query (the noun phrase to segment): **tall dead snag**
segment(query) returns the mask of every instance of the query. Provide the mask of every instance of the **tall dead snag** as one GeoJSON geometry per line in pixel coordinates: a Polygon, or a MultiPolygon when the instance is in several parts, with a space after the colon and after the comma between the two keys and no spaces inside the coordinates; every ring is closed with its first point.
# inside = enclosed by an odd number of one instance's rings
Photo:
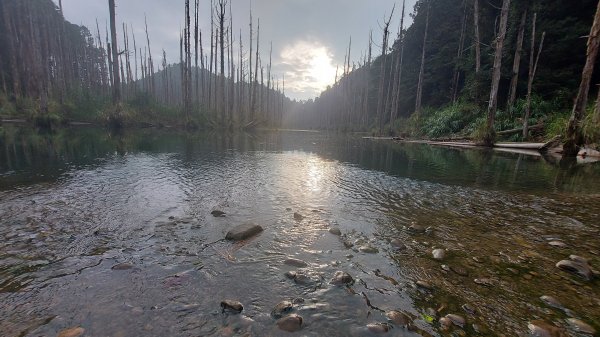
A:
{"type": "Polygon", "coordinates": [[[194,5],[194,40],[195,72],[195,88],[194,95],[196,104],[199,102],[199,75],[198,60],[199,56],[198,52],[199,34],[199,0],[195,0],[194,5]]]}
{"type": "Polygon", "coordinates": [[[385,80],[386,61],[387,55],[389,32],[389,26],[392,19],[395,6],[395,4],[388,19],[384,23],[383,30],[382,51],[380,59],[381,61],[380,75],[380,79],[378,91],[378,99],[377,112],[379,128],[379,135],[383,134],[384,118],[384,102],[385,80]]]}
{"type": "Polygon", "coordinates": [[[257,30],[255,58],[254,82],[252,86],[252,94],[251,117],[251,122],[254,122],[256,117],[257,94],[258,78],[259,51],[260,24],[260,19],[258,19],[257,26],[257,30]]]}
{"type": "Polygon", "coordinates": [[[529,66],[529,72],[527,92],[527,99],[526,106],[523,119],[523,138],[525,141],[528,137],[529,129],[529,121],[531,109],[531,103],[532,87],[535,76],[540,55],[542,50],[545,37],[545,31],[542,35],[539,48],[538,47],[537,55],[534,61],[534,55],[536,54],[535,47],[536,26],[537,16],[535,12],[533,20],[531,42],[531,48],[529,66]]]}
{"type": "Polygon", "coordinates": [[[426,53],[426,47],[428,31],[429,26],[430,2],[428,2],[428,6],[427,8],[425,29],[422,49],[421,62],[417,90],[415,108],[415,113],[419,118],[421,110],[423,88],[424,74],[425,61],[426,53]]]}
{"type": "MultiPolygon", "coordinates": [[[[522,15],[518,33],[516,46],[514,58],[513,62],[512,75],[508,98],[507,107],[506,107],[509,112],[512,110],[514,103],[516,99],[516,94],[519,76],[521,56],[523,48],[525,25],[526,27],[526,20],[528,12],[526,8],[522,15]]],[[[535,22],[535,16],[534,19],[535,22]]]]}
{"type": "Polygon", "coordinates": [[[113,103],[116,104],[121,101],[120,78],[119,69],[119,63],[118,58],[119,56],[117,42],[117,34],[115,16],[115,0],[108,0],[109,6],[110,23],[111,35],[111,39],[112,59],[111,66],[113,82],[113,103]]]}
{"type": "Polygon", "coordinates": [[[372,50],[372,31],[369,32],[369,37],[368,52],[365,75],[365,83],[363,103],[363,111],[362,115],[363,117],[361,123],[361,127],[365,126],[368,119],[369,109],[369,104],[370,82],[371,78],[370,77],[371,72],[372,50]]]}
{"type": "Polygon", "coordinates": [[[458,95],[460,79],[461,72],[460,71],[460,64],[463,56],[465,39],[466,31],[467,15],[467,11],[466,0],[463,0],[463,14],[461,24],[461,31],[460,35],[456,61],[455,62],[455,68],[452,85],[452,103],[456,103],[458,95]]]}
{"type": "Polygon", "coordinates": [[[400,45],[400,49],[397,56],[395,73],[393,94],[391,110],[390,117],[390,122],[393,123],[397,117],[399,108],[400,94],[400,87],[402,78],[404,47],[404,28],[405,6],[405,0],[403,0],[401,21],[400,24],[400,30],[398,36],[399,41],[400,45]]]}
{"type": "Polygon", "coordinates": [[[226,112],[225,97],[225,48],[224,42],[225,32],[225,16],[226,12],[227,0],[218,0],[217,7],[217,18],[219,26],[219,37],[218,35],[220,50],[220,66],[219,89],[219,106],[221,121],[221,125],[225,127],[225,116],[226,112]]]}
{"type": "MultiPolygon", "coordinates": [[[[250,6],[250,13],[249,36],[250,39],[249,44],[249,59],[248,63],[249,81],[248,80],[249,85],[248,100],[249,98],[248,115],[251,115],[252,108],[253,104],[253,98],[252,94],[253,82],[252,63],[253,43],[253,27],[252,29],[253,22],[252,13],[252,9],[250,6]]],[[[253,118],[252,115],[247,117],[253,118]]],[[[242,124],[246,124],[244,120],[242,124]]]]}
{"type": "Polygon", "coordinates": [[[212,94],[213,90],[212,80],[213,74],[213,61],[215,45],[214,30],[214,17],[213,4],[213,0],[211,0],[210,7],[211,5],[211,32],[210,55],[208,83],[208,104],[209,108],[213,109],[213,103],[214,103],[212,94]]]}
{"type": "Polygon", "coordinates": [[[154,73],[154,66],[153,62],[149,36],[146,15],[145,16],[145,31],[147,40],[148,56],[148,66],[149,86],[150,90],[149,90],[152,95],[155,95],[155,80],[153,75],[154,73]]]}
{"type": "Polygon", "coordinates": [[[474,0],[474,36],[475,42],[474,40],[475,48],[475,70],[476,74],[479,74],[481,67],[481,48],[480,41],[479,18],[479,0],[474,0]]]}
{"type": "Polygon", "coordinates": [[[587,56],[585,65],[583,69],[581,82],[568,125],[566,142],[563,146],[563,157],[572,156],[576,156],[580,147],[584,142],[580,124],[584,118],[594,66],[598,54],[598,50],[600,43],[600,2],[598,2],[593,24],[590,31],[587,44],[587,56]]]}
{"type": "Polygon", "coordinates": [[[487,129],[483,141],[488,146],[493,146],[495,136],[495,132],[494,128],[497,106],[498,92],[501,73],[502,55],[503,47],[507,29],[508,17],[510,4],[510,0],[503,0],[498,36],[495,41],[495,51],[490,94],[488,109],[487,124],[487,129]]]}

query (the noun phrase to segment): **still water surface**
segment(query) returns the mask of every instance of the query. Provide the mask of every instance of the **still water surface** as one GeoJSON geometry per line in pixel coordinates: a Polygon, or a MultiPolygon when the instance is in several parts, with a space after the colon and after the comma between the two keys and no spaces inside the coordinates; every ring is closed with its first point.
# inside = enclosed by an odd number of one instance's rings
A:
{"type": "Polygon", "coordinates": [[[600,328],[600,277],[588,281],[554,267],[557,262],[573,254],[588,258],[592,268],[600,268],[600,165],[556,166],[536,157],[476,150],[462,150],[361,139],[356,136],[303,132],[282,132],[222,135],[217,133],[187,134],[173,131],[137,130],[115,135],[99,129],[70,129],[42,136],[26,129],[6,127],[0,130],[0,330],[2,336],[55,336],[66,328],[82,327],[86,336],[228,336],[233,335],[276,336],[288,333],[279,330],[270,312],[279,301],[295,299],[294,313],[303,316],[303,329],[290,335],[325,336],[369,336],[368,323],[387,323],[385,311],[402,310],[414,320],[411,330],[391,323],[389,336],[467,335],[472,336],[527,335],[529,322],[543,321],[565,329],[566,333],[578,336],[566,318],[573,317],[600,328]],[[229,229],[245,222],[259,223],[265,231],[251,240],[235,244],[222,240],[229,229]],[[220,301],[226,299],[238,300],[245,306],[241,315],[220,314],[220,301]],[[356,282],[347,288],[328,284],[337,270],[348,272],[356,282]],[[449,313],[466,319],[464,327],[443,328],[438,320],[449,313]],[[296,269],[308,276],[306,284],[298,284],[283,275],[296,269]],[[309,265],[303,269],[284,264],[287,258],[301,259],[309,265]],[[542,294],[559,300],[559,309],[539,300],[542,294]],[[432,259],[432,249],[445,249],[443,260],[432,259]],[[226,217],[212,217],[213,209],[225,212],[226,217]],[[340,228],[342,237],[329,233],[330,228],[340,228]],[[556,247],[548,243],[559,240],[567,247],[556,247]],[[423,280],[431,290],[414,285],[423,280]],[[406,249],[395,249],[399,241],[406,249]]]}

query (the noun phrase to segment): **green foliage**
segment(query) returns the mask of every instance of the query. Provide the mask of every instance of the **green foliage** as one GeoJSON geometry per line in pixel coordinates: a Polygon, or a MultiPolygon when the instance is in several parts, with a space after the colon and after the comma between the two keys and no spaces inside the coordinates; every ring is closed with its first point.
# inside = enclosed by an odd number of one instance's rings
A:
{"type": "Polygon", "coordinates": [[[596,115],[595,112],[594,107],[590,107],[587,111],[587,115],[583,122],[583,126],[582,130],[584,138],[587,144],[598,144],[600,141],[600,115],[596,115]]]}
{"type": "Polygon", "coordinates": [[[437,138],[450,135],[463,134],[463,130],[474,122],[481,113],[479,108],[475,104],[459,102],[448,106],[442,109],[437,110],[430,114],[425,109],[425,115],[429,115],[424,120],[421,126],[421,134],[422,134],[430,138],[437,138]]]}

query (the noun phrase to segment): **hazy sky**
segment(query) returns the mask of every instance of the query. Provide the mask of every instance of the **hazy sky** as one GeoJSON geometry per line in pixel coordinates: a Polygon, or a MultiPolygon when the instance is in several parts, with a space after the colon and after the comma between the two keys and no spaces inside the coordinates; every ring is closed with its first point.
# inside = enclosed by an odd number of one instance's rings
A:
{"type": "MultiPolygon", "coordinates": [[[[341,71],[350,35],[352,39],[351,59],[356,62],[367,49],[369,30],[372,29],[375,42],[374,53],[379,53],[382,35],[381,26],[385,14],[389,15],[396,1],[390,0],[251,0],[255,29],[257,24],[256,20],[260,18],[260,51],[265,69],[269,56],[269,42],[273,42],[273,74],[280,78],[285,72],[286,84],[286,94],[290,97],[300,99],[314,98],[335,79],[336,65],[340,65],[341,71]]],[[[184,0],[169,1],[165,0],[117,0],[117,23],[124,22],[133,27],[139,47],[144,40],[144,15],[147,14],[153,57],[156,61],[162,58],[162,49],[166,50],[169,63],[179,62],[179,35],[184,22],[184,0]]],[[[103,36],[108,19],[108,0],[62,0],[65,16],[70,22],[87,26],[95,34],[95,23],[97,18],[103,36]]],[[[249,40],[249,16],[250,0],[232,0],[233,25],[236,55],[238,50],[240,29],[242,30],[242,41],[247,55],[249,40]]],[[[204,49],[210,49],[210,0],[200,0],[200,18],[204,49]]],[[[398,29],[402,2],[398,0],[392,27],[393,37],[398,29]]],[[[405,20],[409,23],[415,0],[407,0],[405,20]]]]}

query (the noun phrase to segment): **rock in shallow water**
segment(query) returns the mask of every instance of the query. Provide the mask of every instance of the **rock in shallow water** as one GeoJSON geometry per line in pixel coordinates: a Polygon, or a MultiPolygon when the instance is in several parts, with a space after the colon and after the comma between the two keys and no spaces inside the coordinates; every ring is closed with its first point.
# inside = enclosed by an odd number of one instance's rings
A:
{"type": "Polygon", "coordinates": [[[120,263],[111,267],[112,270],[128,270],[134,268],[134,267],[132,264],[128,263],[120,263]]]}
{"type": "Polygon", "coordinates": [[[555,298],[551,296],[545,295],[544,295],[540,297],[540,300],[547,305],[558,309],[564,309],[564,306],[555,298]]]}
{"type": "Polygon", "coordinates": [[[427,281],[421,280],[417,280],[416,283],[417,287],[429,290],[433,290],[433,286],[429,283],[427,281]]]}
{"type": "Polygon", "coordinates": [[[297,314],[293,314],[279,319],[276,323],[279,328],[280,329],[289,332],[294,332],[299,330],[302,328],[303,318],[297,314]]]}
{"type": "Polygon", "coordinates": [[[225,217],[226,213],[222,211],[218,210],[214,210],[210,213],[215,217],[225,217]]]}
{"type": "Polygon", "coordinates": [[[297,267],[299,268],[303,268],[308,266],[308,264],[304,261],[297,259],[293,258],[289,258],[284,261],[284,264],[291,266],[297,267]]]}
{"type": "Polygon", "coordinates": [[[380,334],[386,333],[391,330],[391,326],[385,323],[371,323],[367,325],[367,328],[370,332],[380,334]]]}
{"type": "Polygon", "coordinates": [[[371,254],[375,254],[379,252],[378,249],[369,245],[364,245],[359,247],[359,251],[364,253],[371,254]]]}
{"type": "Polygon", "coordinates": [[[390,243],[393,249],[398,251],[405,250],[407,247],[403,242],[398,239],[393,239],[390,243]]]}
{"type": "Polygon", "coordinates": [[[339,228],[336,228],[334,227],[329,229],[329,233],[333,234],[334,235],[341,236],[341,232],[339,228]]]}
{"type": "Polygon", "coordinates": [[[445,250],[443,249],[434,249],[432,252],[432,254],[433,258],[437,260],[441,260],[445,258],[445,250]]]}
{"type": "Polygon", "coordinates": [[[400,326],[405,327],[412,323],[412,319],[405,313],[400,311],[394,310],[386,312],[386,316],[390,321],[396,325],[400,326]]]}
{"type": "Polygon", "coordinates": [[[573,273],[579,276],[588,281],[590,281],[593,277],[593,273],[590,266],[587,262],[587,260],[575,255],[571,255],[568,260],[562,260],[557,263],[556,267],[562,270],[573,273]]]}
{"type": "Polygon", "coordinates": [[[80,327],[74,327],[72,328],[71,328],[60,331],[57,337],[78,337],[82,335],[85,331],[86,330],[80,327]]]}
{"type": "Polygon", "coordinates": [[[354,281],[352,277],[347,273],[342,271],[337,271],[334,275],[330,282],[330,284],[337,285],[348,285],[353,283],[354,281]]]}
{"type": "Polygon", "coordinates": [[[555,326],[549,323],[539,320],[529,322],[528,327],[530,334],[530,336],[535,337],[568,337],[568,335],[564,329],[555,326]]]}
{"type": "Polygon", "coordinates": [[[298,220],[299,221],[304,219],[304,216],[296,212],[293,215],[295,220],[298,220]]]}
{"type": "Polygon", "coordinates": [[[245,224],[239,225],[229,231],[226,236],[227,240],[237,241],[244,240],[258,234],[264,230],[260,225],[249,223],[245,224]]]}
{"type": "Polygon", "coordinates": [[[448,319],[451,323],[459,327],[463,328],[466,322],[465,319],[461,316],[454,314],[447,314],[444,318],[448,319]]]}
{"type": "Polygon", "coordinates": [[[289,313],[293,310],[293,303],[291,302],[286,300],[279,303],[275,306],[271,313],[272,316],[277,319],[282,317],[289,313]]]}
{"type": "Polygon", "coordinates": [[[222,309],[222,313],[232,313],[236,314],[241,312],[242,310],[243,312],[243,306],[239,301],[231,300],[223,300],[220,304],[220,305],[222,309]]]}
{"type": "Polygon", "coordinates": [[[567,321],[573,329],[574,330],[580,333],[586,334],[589,335],[593,335],[597,332],[596,331],[593,327],[586,323],[578,319],[572,318],[568,318],[567,321]]]}

